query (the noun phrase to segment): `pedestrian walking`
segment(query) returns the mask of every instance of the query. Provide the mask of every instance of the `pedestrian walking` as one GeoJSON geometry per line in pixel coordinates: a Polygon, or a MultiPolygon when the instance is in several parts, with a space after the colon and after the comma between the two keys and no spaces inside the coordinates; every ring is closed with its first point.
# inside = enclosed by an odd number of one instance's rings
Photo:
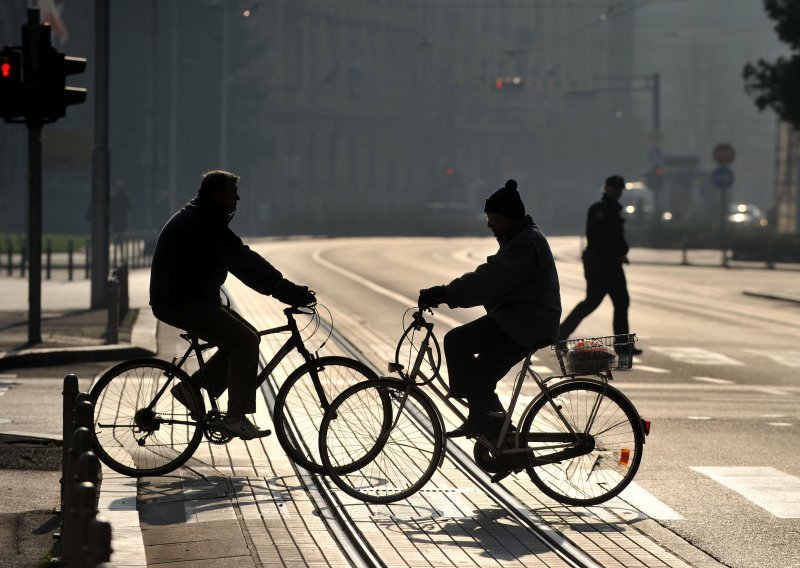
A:
{"type": "Polygon", "coordinates": [[[559,280],[554,260],[546,237],[526,212],[514,180],[510,180],[486,200],[484,209],[489,227],[499,242],[499,250],[472,272],[467,273],[447,284],[420,290],[419,305],[433,307],[446,302],[450,308],[483,306],[488,314],[450,331],[444,336],[444,348],[448,369],[451,397],[466,398],[469,408],[467,420],[459,427],[447,433],[447,437],[476,436],[499,431],[505,419],[505,411],[495,391],[497,382],[531,350],[551,345],[556,340],[561,312],[559,280]]]}
{"type": "MultiPolygon", "coordinates": [[[[586,286],[586,297],[578,304],[561,324],[559,339],[567,339],[584,319],[596,309],[607,295],[611,298],[613,305],[613,334],[629,334],[628,312],[630,302],[623,265],[630,263],[627,256],[629,248],[624,236],[624,220],[621,215],[621,207],[619,200],[625,188],[625,182],[622,176],[612,175],[606,179],[603,194],[600,200],[590,206],[587,216],[586,230],[587,244],[582,256],[586,286]]],[[[633,354],[641,354],[641,350],[634,347],[633,354]]]]}

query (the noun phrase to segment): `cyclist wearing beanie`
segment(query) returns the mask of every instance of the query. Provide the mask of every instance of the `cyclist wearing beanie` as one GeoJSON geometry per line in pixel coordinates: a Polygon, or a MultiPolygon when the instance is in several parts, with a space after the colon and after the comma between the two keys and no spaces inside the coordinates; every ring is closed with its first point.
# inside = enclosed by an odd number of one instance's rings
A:
{"type": "Polygon", "coordinates": [[[556,267],[547,239],[526,211],[514,180],[508,180],[504,186],[493,193],[486,201],[484,209],[489,227],[500,244],[498,251],[472,272],[463,275],[448,284],[420,290],[419,303],[421,307],[435,307],[444,302],[451,308],[464,308],[482,305],[487,311],[485,316],[452,330],[445,335],[444,346],[450,382],[450,396],[467,399],[469,410],[468,418],[459,428],[447,433],[448,437],[468,436],[472,437],[498,431],[504,420],[504,409],[495,391],[497,382],[532,349],[536,349],[552,344],[557,337],[561,313],[560,290],[556,267]]]}

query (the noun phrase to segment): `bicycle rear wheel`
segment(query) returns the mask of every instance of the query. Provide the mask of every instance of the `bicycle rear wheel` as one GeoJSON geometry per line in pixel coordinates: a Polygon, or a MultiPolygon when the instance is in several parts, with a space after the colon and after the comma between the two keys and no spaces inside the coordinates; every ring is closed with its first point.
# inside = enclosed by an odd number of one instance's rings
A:
{"type": "Polygon", "coordinates": [[[162,475],[175,469],[187,461],[198,447],[203,434],[201,423],[205,408],[200,393],[191,385],[185,372],[164,361],[156,359],[138,359],[124,362],[108,370],[91,389],[90,398],[94,405],[94,448],[99,458],[112,469],[125,475],[136,477],[162,475]],[[191,417],[188,409],[173,396],[172,387],[183,384],[183,395],[192,399],[195,417],[191,417]]]}
{"type": "Polygon", "coordinates": [[[602,383],[589,381],[568,381],[547,389],[555,404],[555,408],[545,395],[535,399],[522,424],[523,440],[532,451],[526,470],[534,484],[548,496],[562,503],[583,506],[595,505],[608,500],[620,493],[633,479],[641,462],[644,439],[644,434],[639,415],[632,403],[618,390],[602,383]]]}
{"type": "Polygon", "coordinates": [[[356,360],[338,356],[329,356],[319,358],[303,365],[291,373],[281,387],[276,397],[273,413],[273,421],[277,439],[289,457],[298,465],[314,473],[325,473],[319,455],[319,428],[326,409],[332,400],[349,387],[366,380],[375,380],[379,377],[366,365],[356,360]],[[324,397],[322,401],[315,384],[321,387],[324,397]]]}
{"type": "Polygon", "coordinates": [[[331,480],[346,494],[362,501],[373,503],[389,503],[409,497],[423,487],[431,477],[441,461],[444,449],[442,421],[437,409],[428,396],[416,387],[398,379],[384,378],[359,384],[346,390],[334,400],[324,417],[320,429],[320,457],[331,480]]]}

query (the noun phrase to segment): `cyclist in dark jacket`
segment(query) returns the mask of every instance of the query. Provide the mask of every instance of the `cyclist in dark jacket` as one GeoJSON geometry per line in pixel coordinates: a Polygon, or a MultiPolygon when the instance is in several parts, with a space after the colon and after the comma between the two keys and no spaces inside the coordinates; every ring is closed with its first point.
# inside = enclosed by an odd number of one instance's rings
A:
{"type": "MultiPolygon", "coordinates": [[[[257,429],[245,416],[256,411],[257,370],[259,335],[250,323],[220,301],[220,288],[230,272],[252,289],[291,305],[310,305],[316,301],[312,292],[285,279],[279,271],[247,246],[228,226],[237,206],[239,177],[228,172],[215,170],[205,173],[197,196],[170,218],[159,235],[152,262],[150,286],[150,303],[157,318],[173,326],[187,331],[218,346],[219,350],[207,363],[206,369],[213,395],[218,396],[228,387],[228,409],[222,423],[230,433],[244,439],[269,435],[270,431],[257,429]]],[[[177,400],[191,404],[191,398],[182,392],[183,386],[179,384],[171,390],[177,400]]]]}
{"type": "MultiPolygon", "coordinates": [[[[614,307],[613,324],[614,335],[629,333],[628,310],[630,302],[623,265],[629,263],[627,256],[629,247],[624,237],[624,220],[621,216],[621,207],[619,200],[625,187],[625,181],[620,175],[614,175],[606,179],[602,198],[590,207],[587,214],[586,233],[588,243],[583,255],[584,272],[587,285],[585,299],[577,304],[561,325],[559,339],[567,339],[575,330],[582,320],[598,307],[606,295],[610,296],[614,307]]],[[[639,348],[633,348],[634,355],[642,352],[639,348]]]]}
{"type": "Polygon", "coordinates": [[[497,382],[531,350],[552,344],[557,336],[561,310],[559,281],[555,264],[549,245],[544,235],[526,211],[513,179],[487,199],[485,207],[489,226],[501,247],[483,264],[446,285],[420,290],[419,305],[433,307],[445,302],[452,308],[484,305],[487,315],[450,331],[445,335],[444,344],[449,376],[451,397],[466,397],[469,407],[469,416],[462,426],[448,433],[447,437],[474,436],[498,430],[504,419],[504,409],[495,391],[497,382]]]}

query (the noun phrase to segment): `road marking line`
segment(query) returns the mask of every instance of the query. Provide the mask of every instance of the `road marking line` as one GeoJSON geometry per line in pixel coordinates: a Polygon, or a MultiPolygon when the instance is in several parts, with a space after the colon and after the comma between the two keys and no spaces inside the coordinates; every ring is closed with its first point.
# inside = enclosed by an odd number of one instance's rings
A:
{"type": "Polygon", "coordinates": [[[746,349],[747,352],[765,356],[780,364],[794,368],[800,368],[800,352],[789,350],[766,350],[746,349]]]}
{"type": "Polygon", "coordinates": [[[714,419],[710,416],[698,416],[694,415],[692,416],[688,416],[687,419],[692,420],[710,420],[714,419]]]}
{"type": "Polygon", "coordinates": [[[677,346],[675,347],[651,347],[651,349],[664,354],[675,360],[690,364],[705,365],[717,365],[742,366],[742,363],[723,354],[696,347],[677,346]]]}
{"type": "MultiPolygon", "coordinates": [[[[417,301],[403,295],[390,290],[376,283],[346,269],[332,263],[323,258],[318,249],[312,254],[312,259],[323,266],[377,293],[387,297],[401,304],[406,307],[417,305],[417,301]]],[[[452,327],[460,327],[462,324],[456,320],[445,315],[437,313],[435,318],[452,327]]]]}
{"type": "Polygon", "coordinates": [[[771,426],[780,427],[790,427],[794,425],[792,423],[778,422],[768,422],[767,424],[771,426]]]}
{"type": "Polygon", "coordinates": [[[734,381],[729,380],[710,377],[699,376],[695,376],[691,379],[698,381],[711,383],[716,384],[734,384],[734,381]]]}
{"type": "Polygon", "coordinates": [[[659,520],[683,520],[684,518],[679,514],[635,482],[631,482],[621,493],[618,498],[634,507],[652,519],[659,520]]]}
{"type": "Polygon", "coordinates": [[[800,478],[790,475],[771,467],[691,467],[691,469],[712,479],[734,491],[775,516],[780,518],[793,519],[800,518],[800,478]]]}
{"type": "Polygon", "coordinates": [[[636,370],[654,373],[665,374],[671,373],[672,370],[655,367],[644,365],[636,364],[635,359],[634,360],[633,370],[636,370]]]}

